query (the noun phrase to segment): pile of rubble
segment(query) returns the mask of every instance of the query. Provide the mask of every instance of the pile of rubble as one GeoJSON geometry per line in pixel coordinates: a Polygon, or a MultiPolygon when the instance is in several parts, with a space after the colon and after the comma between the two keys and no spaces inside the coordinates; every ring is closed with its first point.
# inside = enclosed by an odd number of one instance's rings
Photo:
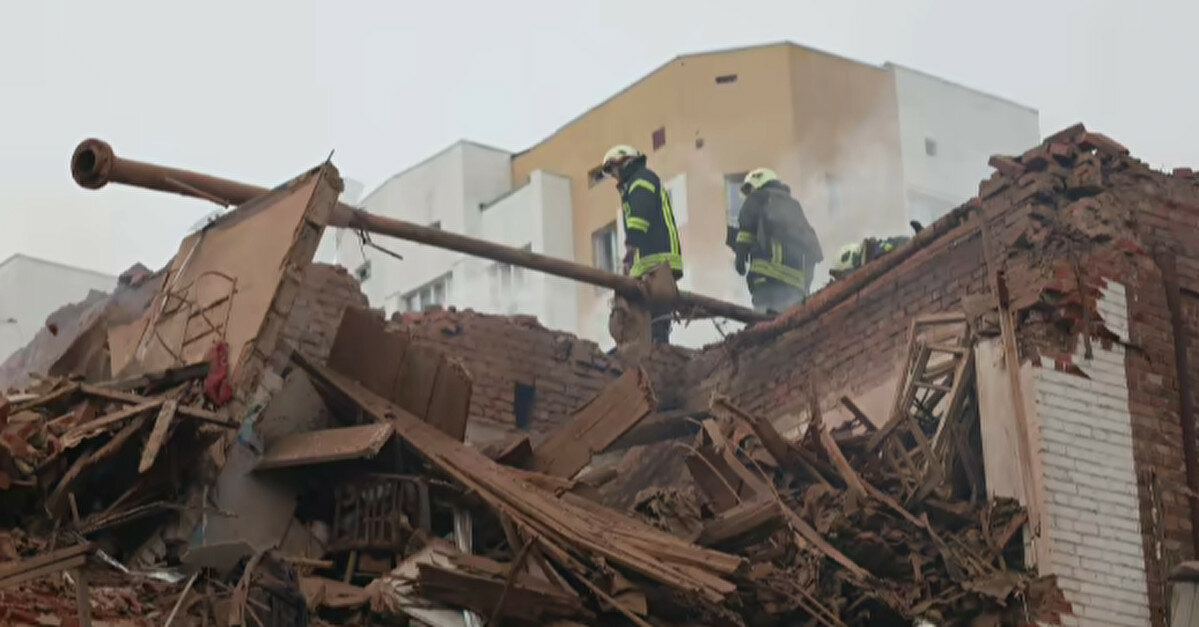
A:
{"type": "MultiPolygon", "coordinates": [[[[961,317],[937,321],[958,331],[952,338],[913,334],[913,369],[901,393],[904,410],[879,430],[863,419],[864,434],[823,426],[817,406],[802,441],[787,442],[766,421],[717,398],[686,458],[702,499],[687,510],[638,506],[639,515],[614,511],[587,498],[592,484],[576,478],[592,458],[649,414],[657,402],[644,370],[628,370],[535,446],[521,436],[487,454],[462,442],[470,378],[440,384],[435,372],[453,364],[427,368],[407,335],[385,330],[383,322],[365,311],[347,310],[327,366],[295,353],[282,387],[251,423],[266,432],[275,418],[287,415],[289,433],[259,444],[249,478],[279,503],[255,513],[220,497],[194,496],[204,480],[199,457],[237,424],[219,414],[223,381],[207,363],[117,382],[47,381],[11,403],[4,432],[5,524],[42,539],[0,565],[0,587],[70,569],[81,582],[87,557],[108,576],[123,572],[133,602],[124,605],[131,619],[270,624],[413,619],[438,626],[500,619],[516,624],[597,623],[621,616],[635,624],[774,624],[801,619],[823,624],[906,624],[919,616],[933,621],[988,615],[1005,622],[1050,619],[1062,606],[1053,584],[1021,569],[1023,509],[1010,502],[987,502],[979,474],[968,337],[974,327],[961,317]],[[282,532],[263,547],[214,541],[223,526],[269,528],[281,516],[282,532]],[[190,518],[197,527],[189,541],[153,551],[158,526],[178,526],[190,518]],[[400,359],[398,378],[363,369],[387,355],[400,359]],[[177,585],[179,594],[164,594],[162,579],[177,585]]],[[[62,612],[74,604],[13,602],[9,621],[62,612]]],[[[214,487],[220,491],[245,442],[239,436],[214,487]]],[[[54,598],[40,582],[25,594],[54,598]]],[[[98,615],[109,606],[92,598],[98,615]]]]}
{"type": "MultiPolygon", "coordinates": [[[[899,248],[770,323],[759,324],[698,355],[659,346],[636,364],[525,320],[440,312],[385,321],[344,290],[344,273],[305,274],[341,181],[328,164],[249,202],[185,241],[138,311],[79,324],[86,360],[54,359],[59,367],[0,401],[0,622],[52,624],[91,617],[136,624],[508,624],[763,625],[1055,624],[1072,611],[1054,579],[1031,566],[1042,499],[994,498],[984,448],[976,346],[998,344],[1007,363],[1019,363],[1019,354],[1070,365],[1044,348],[1062,337],[1116,341],[1100,318],[1093,285],[1023,279],[1058,270],[1057,246],[1082,255],[1101,243],[1117,257],[1135,248],[1108,179],[1132,167],[1122,147],[1074,127],[1020,158],[995,158],[996,174],[974,199],[899,248]],[[937,250],[970,256],[978,265],[1041,254],[1047,263],[1010,266],[1011,295],[999,273],[936,263],[973,281],[937,304],[855,309],[866,329],[886,327],[868,316],[902,316],[899,377],[881,404],[841,392],[850,359],[828,346],[802,365],[784,342],[746,356],[777,337],[822,342],[808,324],[856,299],[869,305],[880,299],[878,278],[937,250]],[[766,400],[803,398],[784,429],[766,400]],[[802,386],[772,368],[807,369],[802,386]],[[1000,198],[1011,215],[986,209],[1000,198]]],[[[1024,411],[1014,400],[1004,414],[1024,411]]]]}

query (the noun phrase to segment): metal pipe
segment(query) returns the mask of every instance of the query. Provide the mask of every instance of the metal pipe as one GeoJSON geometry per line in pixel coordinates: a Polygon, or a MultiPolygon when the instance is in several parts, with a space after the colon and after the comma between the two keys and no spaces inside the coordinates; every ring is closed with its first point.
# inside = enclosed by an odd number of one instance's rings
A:
{"type": "MultiPolygon", "coordinates": [[[[573,262],[506,246],[434,228],[376,215],[339,202],[328,225],[356,229],[455,251],[610,289],[627,298],[644,299],[646,295],[643,281],[573,262]]],[[[192,172],[119,158],[106,142],[88,138],[77,147],[71,161],[72,176],[83,188],[98,189],[113,182],[211,200],[217,199],[231,205],[239,205],[266,193],[268,189],[192,172]]],[[[680,291],[674,308],[686,312],[699,310],[706,314],[750,323],[768,320],[772,317],[745,307],[697,294],[680,291]]]]}
{"type": "Polygon", "coordinates": [[[1160,249],[1154,257],[1161,271],[1167,306],[1170,314],[1174,339],[1174,349],[1180,401],[1180,416],[1183,450],[1187,484],[1189,489],[1188,500],[1190,511],[1192,546],[1192,555],[1199,555],[1199,452],[1196,439],[1197,430],[1191,391],[1187,331],[1181,304],[1181,292],[1178,280],[1175,252],[1160,249]]]}
{"type": "Polygon", "coordinates": [[[83,187],[90,189],[98,189],[112,182],[205,199],[227,205],[239,205],[268,191],[264,188],[179,169],[165,167],[117,157],[108,143],[96,139],[87,139],[79,144],[71,158],[71,170],[74,180],[83,187]]]}

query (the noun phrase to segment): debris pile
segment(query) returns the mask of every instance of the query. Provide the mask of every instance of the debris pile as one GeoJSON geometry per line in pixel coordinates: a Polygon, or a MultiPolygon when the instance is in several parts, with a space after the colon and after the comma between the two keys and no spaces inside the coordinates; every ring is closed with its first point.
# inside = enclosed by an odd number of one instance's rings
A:
{"type": "MultiPolygon", "coordinates": [[[[1114,338],[1096,309],[1094,284],[1059,273],[1061,260],[1096,249],[1120,256],[1137,247],[1121,208],[1132,204],[1107,182],[1128,175],[1129,158],[1110,140],[1073,128],[1020,158],[994,158],[998,172],[975,199],[892,252],[774,321],[749,329],[700,355],[658,347],[636,362],[526,320],[438,311],[383,320],[337,271],[307,272],[320,232],[335,209],[340,178],[328,164],[241,206],[188,239],[153,284],[154,297],[134,313],[81,325],[83,367],[42,373],[29,388],[0,399],[0,622],[49,624],[93,617],[139,624],[273,625],[411,623],[434,625],[767,625],[1056,624],[1072,610],[1053,577],[1030,566],[1040,502],[990,497],[975,347],[999,345],[1008,364],[1023,355],[1058,359],[1047,338],[1114,338]],[[897,379],[885,410],[844,393],[842,371],[831,385],[838,407],[822,402],[820,371],[796,385],[744,347],[764,344],[874,289],[872,282],[923,251],[976,245],[981,230],[986,250],[979,265],[1044,254],[1044,263],[1017,265],[987,293],[992,269],[977,271],[980,289],[934,311],[905,306],[877,314],[899,317],[897,379]],[[769,400],[803,398],[785,430],[717,376],[724,359],[769,400]]],[[[789,368],[823,369],[829,362],[794,363],[798,356],[776,349],[789,368]]],[[[834,370],[857,363],[822,345],[834,370]]]]}
{"type": "MultiPolygon", "coordinates": [[[[715,399],[686,460],[694,487],[642,494],[627,514],[592,501],[579,471],[651,412],[657,400],[644,370],[630,369],[535,446],[525,438],[493,454],[502,464],[462,441],[469,390],[437,382],[448,361],[426,362],[402,348],[411,341],[366,312],[347,310],[326,366],[296,352],[283,387],[252,421],[240,426],[270,433],[274,419],[286,410],[291,431],[263,442],[247,476],[280,505],[259,511],[221,493],[195,501],[200,454],[237,425],[215,412],[207,363],[122,382],[48,381],[13,405],[4,434],[13,478],[3,496],[19,516],[7,522],[63,542],[77,541],[126,571],[139,598],[161,588],[150,577],[167,573],[178,584],[190,569],[192,603],[182,603],[178,618],[269,624],[414,618],[436,626],[494,617],[520,625],[566,620],[590,624],[620,616],[635,624],[777,624],[805,618],[820,624],[905,624],[918,617],[934,620],[983,615],[1023,620],[1052,618],[1059,609],[1052,582],[1021,569],[1023,509],[1009,502],[988,503],[981,485],[969,347],[971,325],[960,315],[927,323],[957,329],[959,336],[933,336],[913,328],[911,368],[893,419],[877,430],[865,417],[856,427],[829,430],[816,409],[802,441],[788,443],[764,420],[741,411],[725,399],[715,399]],[[278,535],[263,543],[220,541],[222,526],[269,527],[274,516],[286,521],[278,535]],[[198,510],[201,535],[169,542],[160,527],[178,525],[198,510]],[[365,368],[387,355],[402,355],[399,374],[383,378],[365,368]],[[315,392],[300,402],[292,390],[301,384],[315,392]]],[[[220,492],[245,443],[239,435],[215,488],[220,492]]],[[[58,569],[79,568],[83,555],[58,569]]]]}

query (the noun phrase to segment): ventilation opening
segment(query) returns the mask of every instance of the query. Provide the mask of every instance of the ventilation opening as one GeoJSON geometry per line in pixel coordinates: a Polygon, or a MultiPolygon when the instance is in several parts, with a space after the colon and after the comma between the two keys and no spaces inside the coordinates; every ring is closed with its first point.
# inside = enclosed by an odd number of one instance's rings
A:
{"type": "Polygon", "coordinates": [[[727,84],[736,82],[738,77],[737,74],[727,74],[715,77],[715,82],[718,84],[727,84]]]}
{"type": "Polygon", "coordinates": [[[515,420],[517,428],[523,430],[530,428],[532,420],[532,413],[535,400],[535,386],[517,382],[514,385],[514,408],[515,420]]]}
{"type": "Polygon", "coordinates": [[[661,148],[665,145],[666,141],[665,129],[663,126],[652,132],[652,146],[655,151],[661,148]]]}

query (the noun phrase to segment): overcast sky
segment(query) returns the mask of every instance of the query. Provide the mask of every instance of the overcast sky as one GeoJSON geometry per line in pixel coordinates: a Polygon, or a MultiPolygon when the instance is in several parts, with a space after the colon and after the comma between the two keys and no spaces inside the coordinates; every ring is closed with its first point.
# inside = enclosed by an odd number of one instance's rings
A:
{"type": "Polygon", "coordinates": [[[663,1],[352,2],[348,1],[66,2],[4,2],[0,18],[0,261],[17,251],[116,274],[137,260],[158,268],[173,254],[184,231],[214,207],[201,202],[115,186],[94,193],[77,188],[68,175],[69,156],[79,140],[92,135],[108,140],[120,155],[272,186],[323,160],[332,149],[340,171],[372,189],[385,178],[463,137],[516,151],[527,147],[581,112],[680,53],[787,40],[871,63],[895,62],[1038,108],[1043,135],[1079,120],[1112,136],[1153,165],[1199,165],[1199,84],[1194,80],[1199,2],[1017,1],[809,1],[755,2],[663,1]]]}

